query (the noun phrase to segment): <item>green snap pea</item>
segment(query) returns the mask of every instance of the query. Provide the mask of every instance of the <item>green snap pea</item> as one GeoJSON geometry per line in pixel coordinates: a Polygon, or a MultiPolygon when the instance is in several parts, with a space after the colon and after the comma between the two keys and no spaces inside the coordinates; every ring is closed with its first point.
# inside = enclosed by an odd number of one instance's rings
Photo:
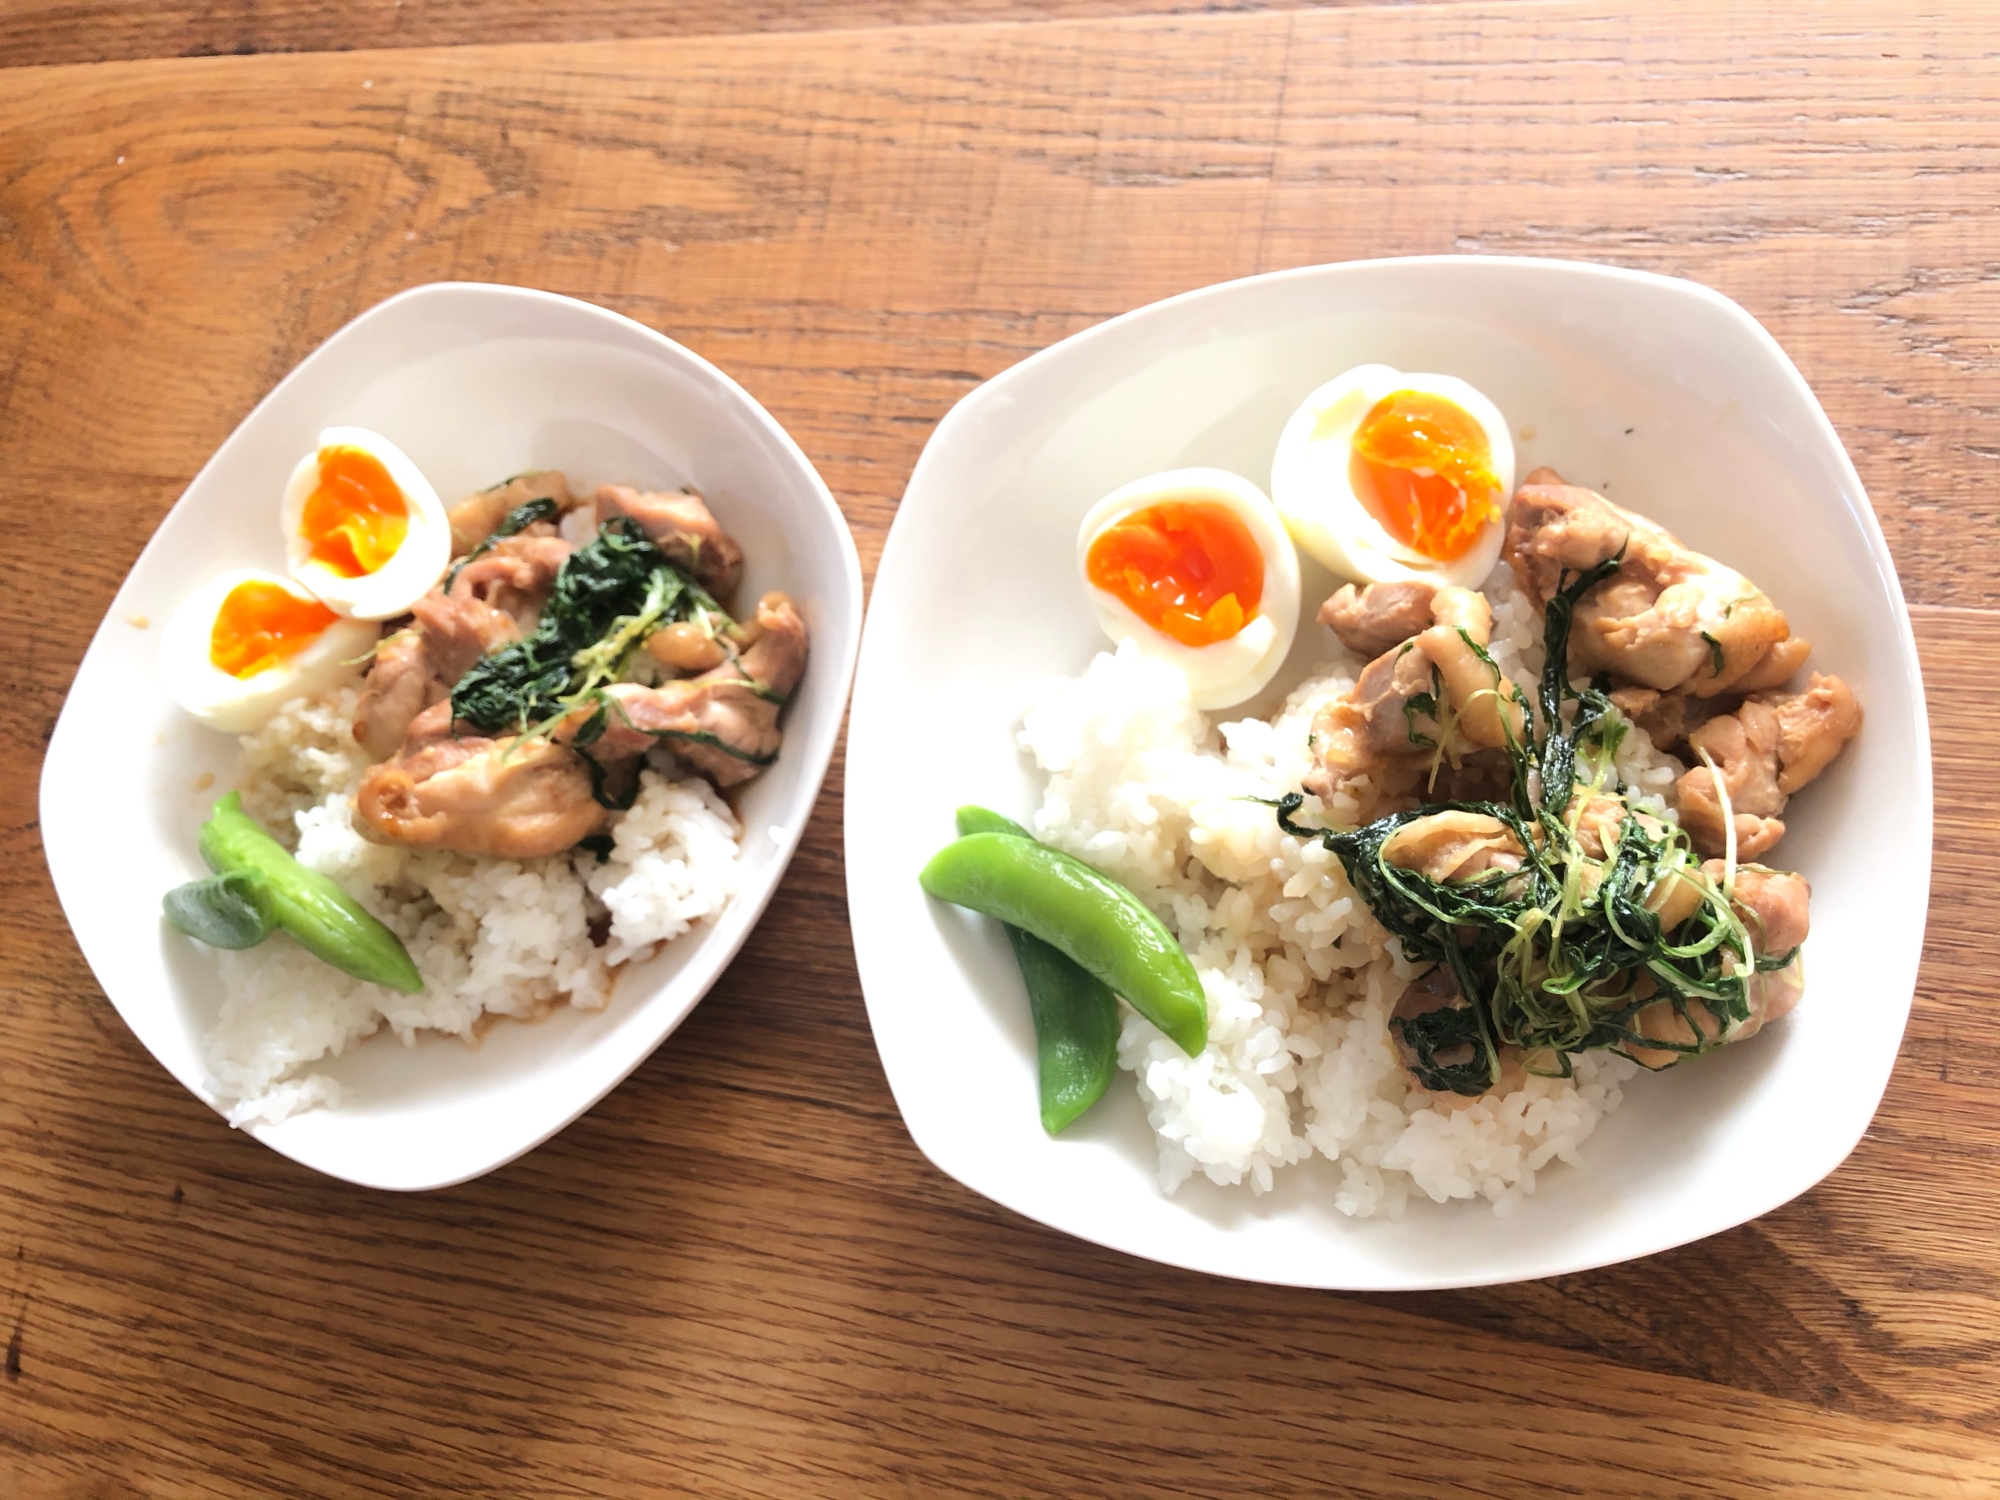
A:
{"type": "Polygon", "coordinates": [[[937,853],[920,874],[920,885],[933,897],[978,911],[1025,930],[1053,946],[1120,995],[1192,1057],[1205,1048],[1207,1025],[1206,1000],[1190,960],[1161,922],[1128,890],[1080,861],[1029,838],[998,832],[977,832],[959,839],[937,853]]]}
{"type": "MultiPolygon", "coordinates": [[[[1116,1054],[1119,1025],[1117,1002],[1109,987],[1055,948],[1017,926],[1003,924],[1027,990],[1036,1037],[1040,1116],[1046,1132],[1056,1135],[1083,1114],[1104,1094],[1116,1072],[1116,1054]]],[[[960,807],[956,822],[961,835],[985,832],[1032,839],[1025,827],[979,806],[960,807]]]]}
{"type": "Polygon", "coordinates": [[[956,811],[956,826],[960,837],[983,832],[1000,833],[1032,839],[1033,835],[1022,825],[998,813],[976,805],[964,805],[956,811]]]}
{"type": "MultiPolygon", "coordinates": [[[[244,877],[261,912],[316,956],[357,978],[408,993],[421,992],[424,982],[398,937],[324,874],[307,869],[241,809],[239,794],[232,792],[221,799],[200,832],[199,851],[217,876],[244,877]]],[[[172,921],[177,893],[168,893],[167,910],[172,921]]]]}
{"type": "Polygon", "coordinates": [[[1017,926],[1004,927],[1027,989],[1036,1034],[1040,1117],[1047,1134],[1056,1135],[1103,1097],[1117,1071],[1118,1003],[1108,987],[1055,948],[1017,926]]]}

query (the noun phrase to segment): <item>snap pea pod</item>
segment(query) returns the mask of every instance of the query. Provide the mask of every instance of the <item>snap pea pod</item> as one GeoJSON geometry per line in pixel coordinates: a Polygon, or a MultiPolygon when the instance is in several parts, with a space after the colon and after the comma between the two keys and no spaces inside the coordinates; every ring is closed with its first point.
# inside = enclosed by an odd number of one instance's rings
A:
{"type": "Polygon", "coordinates": [[[1117,1002],[1109,988],[1058,950],[1019,927],[1004,926],[1026,985],[1036,1034],[1040,1117],[1046,1133],[1057,1134],[1087,1111],[1106,1091],[1116,1073],[1119,1024],[1117,1002]]]}
{"type": "Polygon", "coordinates": [[[1022,928],[1056,948],[1125,999],[1189,1055],[1199,1055],[1205,1047],[1207,1024],[1206,1000],[1189,958],[1155,916],[1125,888],[1069,855],[1013,833],[979,832],[958,839],[935,855],[920,874],[920,885],[933,897],[976,910],[1022,928]]]}
{"type": "Polygon", "coordinates": [[[232,792],[220,800],[199,835],[201,857],[219,876],[245,876],[256,901],[271,921],[324,961],[357,978],[408,993],[421,992],[424,982],[399,938],[329,878],[304,866],[241,809],[239,794],[232,792]]]}
{"type": "Polygon", "coordinates": [[[1033,835],[1022,825],[1002,815],[980,806],[968,804],[959,808],[955,816],[957,831],[961,837],[983,832],[1001,833],[1032,839],[1033,835]]]}
{"type": "MultiPolygon", "coordinates": [[[[1003,924],[1026,987],[1036,1036],[1040,1116],[1046,1132],[1057,1134],[1090,1108],[1105,1092],[1115,1074],[1119,1026],[1117,1001],[1107,986],[1058,950],[1017,926],[1003,924]]],[[[1026,829],[999,814],[973,805],[958,809],[957,824],[960,835],[987,832],[1032,839],[1026,829]]]]}

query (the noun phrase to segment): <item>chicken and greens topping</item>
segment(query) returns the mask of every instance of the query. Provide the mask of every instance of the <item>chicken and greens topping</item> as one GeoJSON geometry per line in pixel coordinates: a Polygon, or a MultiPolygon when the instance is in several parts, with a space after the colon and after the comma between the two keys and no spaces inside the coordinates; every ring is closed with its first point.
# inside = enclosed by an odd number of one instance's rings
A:
{"type": "Polygon", "coordinates": [[[559,472],[518,477],[453,509],[451,531],[462,558],[379,648],[367,678],[355,735],[379,762],[363,778],[357,809],[374,837],[410,846],[530,858],[567,849],[598,832],[608,811],[627,805],[644,754],[661,745],[724,789],[747,780],[777,759],[780,713],[804,671],[806,627],[786,595],[767,593],[740,622],[717,600],[741,578],[742,554],[696,493],[651,494],[609,484],[597,490],[589,540],[572,546],[578,504],[559,472]]]}
{"type": "MultiPolygon", "coordinates": [[[[357,429],[329,429],[293,476],[284,512],[292,575],[233,574],[196,592],[169,629],[167,644],[196,664],[169,672],[178,699],[207,723],[241,733],[256,728],[284,702],[319,691],[360,659],[367,667],[352,734],[370,762],[354,798],[357,830],[381,844],[525,860],[595,845],[613,814],[632,805],[646,757],[661,748],[720,790],[743,784],[779,757],[781,715],[806,667],[807,627],[784,593],[765,593],[738,619],[729,603],[743,575],[744,553],[693,488],[661,493],[606,483],[586,499],[555,469],[519,474],[445,510],[411,461],[384,439],[357,429]]],[[[324,879],[286,868],[283,846],[257,847],[257,860],[222,855],[253,842],[210,835],[244,820],[233,807],[219,809],[201,846],[217,876],[174,892],[165,909],[173,925],[223,947],[256,941],[278,924],[349,974],[377,979],[383,962],[341,962],[354,940],[312,942],[312,911],[288,894],[324,879]]],[[[367,945],[397,944],[393,933],[370,930],[367,945]]]]}
{"type": "Polygon", "coordinates": [[[1325,705],[1313,726],[1316,768],[1277,811],[1287,832],[1321,839],[1408,958],[1433,964],[1397,1005],[1390,1029],[1412,1081],[1442,1095],[1481,1096],[1529,1073],[1568,1076],[1574,1054],[1611,1048],[1655,1070],[1746,1037],[1793,1008],[1803,992],[1797,951],[1807,932],[1808,885],[1802,877],[1754,863],[1782,838],[1787,800],[1826,768],[1860,729],[1861,708],[1840,678],[1813,672],[1802,690],[1784,689],[1811,653],[1773,602],[1742,575],[1686,547],[1661,528],[1541,468],[1515,494],[1501,555],[1543,614],[1545,662],[1534,700],[1489,655],[1491,612],[1478,592],[1412,580],[1342,587],[1319,614],[1349,648],[1373,658],[1350,689],[1325,705]],[[1618,779],[1615,752],[1634,724],[1661,748],[1697,761],[1672,790],[1673,820],[1618,779]],[[1297,821],[1308,796],[1360,807],[1360,827],[1326,829],[1297,821]]]}

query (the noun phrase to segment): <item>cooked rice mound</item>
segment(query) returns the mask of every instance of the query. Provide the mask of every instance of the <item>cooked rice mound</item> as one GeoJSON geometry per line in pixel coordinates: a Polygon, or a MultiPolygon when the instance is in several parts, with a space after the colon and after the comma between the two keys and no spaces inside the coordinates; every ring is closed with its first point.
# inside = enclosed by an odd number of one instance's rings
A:
{"type": "Polygon", "coordinates": [[[685,775],[662,753],[642,773],[637,801],[608,825],[613,847],[604,861],[588,850],[526,861],[409,849],[366,841],[354,827],[354,793],[368,760],[352,736],[359,687],[350,683],[320,697],[289,703],[244,743],[236,777],[245,807],[290,846],[304,865],[328,875],[398,934],[426,982],[421,994],[408,995],[353,979],[314,957],[281,933],[248,950],[219,952],[225,999],[205,1041],[207,1063],[232,1124],[279,1120],[302,1108],[340,1102],[335,1080],[305,1070],[387,1025],[407,1046],[424,1030],[448,1032],[474,1044],[492,1017],[534,1020],[565,1004],[592,1011],[608,1004],[615,968],[642,957],[720,911],[737,889],[740,825],[706,781],[685,775]]]}
{"type": "MultiPolygon", "coordinates": [[[[1283,834],[1265,800],[1296,791],[1312,763],[1308,737],[1319,706],[1350,686],[1366,664],[1329,637],[1325,668],[1293,692],[1273,722],[1251,719],[1213,726],[1192,707],[1183,675],[1128,646],[1098,656],[1080,678],[1050,682],[1024,716],[1021,741],[1048,777],[1034,832],[1128,885],[1161,916],[1192,956],[1211,1015],[1207,1050],[1191,1059],[1140,1015],[1124,1009],[1118,1062],[1134,1075],[1158,1141],[1161,1185],[1171,1193],[1196,1172],[1219,1184],[1269,1190],[1279,1169],[1321,1154],[1340,1168],[1335,1207],[1352,1216],[1400,1215],[1414,1191],[1437,1201],[1485,1197],[1503,1214],[1534,1189],[1538,1173],[1556,1159],[1572,1163],[1602,1117],[1618,1106],[1636,1064],[1609,1052],[1576,1057],[1573,1079],[1530,1078],[1516,1092],[1447,1109],[1409,1088],[1386,1030],[1391,1009],[1416,971],[1355,895],[1336,856],[1319,844],[1283,834]]],[[[1515,681],[1533,682],[1542,664],[1540,613],[1500,567],[1484,586],[1496,614],[1491,655],[1515,681]]],[[[1681,765],[1632,728],[1616,756],[1617,773],[1659,811],[1681,765]]],[[[1308,800],[1301,820],[1352,824],[1359,808],[1308,800]]]]}

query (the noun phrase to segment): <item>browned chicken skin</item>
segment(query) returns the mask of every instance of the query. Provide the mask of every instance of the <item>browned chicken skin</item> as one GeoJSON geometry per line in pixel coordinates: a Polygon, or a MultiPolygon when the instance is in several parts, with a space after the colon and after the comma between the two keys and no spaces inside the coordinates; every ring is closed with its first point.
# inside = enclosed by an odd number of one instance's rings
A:
{"type": "Polygon", "coordinates": [[[1526,851],[1504,822],[1487,814],[1461,810],[1446,810],[1404,823],[1382,844],[1381,857],[1389,863],[1437,882],[1472,880],[1493,870],[1518,871],[1523,865],[1526,851]]]}
{"type": "Polygon", "coordinates": [[[1364,657],[1372,659],[1433,625],[1433,604],[1439,585],[1419,581],[1370,584],[1363,588],[1349,582],[1324,601],[1317,615],[1318,622],[1330,627],[1346,647],[1364,657]]]}
{"type": "Polygon", "coordinates": [[[1305,780],[1305,789],[1324,798],[1345,794],[1358,799],[1364,821],[1408,798],[1429,767],[1444,759],[1454,763],[1467,754],[1521,742],[1526,727],[1511,684],[1479,652],[1491,639],[1491,611],[1482,594],[1463,588],[1375,584],[1362,591],[1349,584],[1326,601],[1319,616],[1351,643],[1373,644],[1410,625],[1417,631],[1382,651],[1363,671],[1352,689],[1323,707],[1312,732],[1319,765],[1305,780]]]}
{"type": "Polygon", "coordinates": [[[1593,491],[1566,483],[1547,467],[1533,471],[1516,491],[1502,552],[1521,584],[1542,605],[1552,597],[1564,572],[1577,573],[1624,553],[1618,571],[1579,602],[1571,642],[1573,663],[1645,687],[1706,697],[1733,690],[1754,672],[1759,683],[1782,666],[1783,672],[1764,686],[1781,682],[1803,661],[1809,645],[1786,646],[1775,662],[1765,660],[1791,636],[1784,614],[1744,576],[1689,548],[1654,523],[1619,508],[1593,491]]]}
{"type": "Polygon", "coordinates": [[[532,630],[555,585],[556,578],[573,548],[546,523],[537,523],[519,534],[501,539],[476,558],[464,563],[451,578],[450,597],[474,599],[512,618],[520,635],[532,630]]]}
{"type": "MultiPolygon", "coordinates": [[[[1691,749],[1707,755],[1716,765],[1733,814],[1735,846],[1739,858],[1756,859],[1778,842],[1785,829],[1779,817],[1786,801],[1777,784],[1777,735],[1775,715],[1762,705],[1746,703],[1735,713],[1708,720],[1690,736],[1691,749]]],[[[1678,783],[1675,798],[1685,830],[1705,854],[1725,847],[1727,832],[1715,779],[1706,767],[1698,766],[1678,783]]]]}
{"type": "Polygon", "coordinates": [[[688,679],[651,688],[625,683],[609,690],[617,704],[618,728],[607,732],[601,745],[589,752],[599,758],[628,756],[659,741],[722,788],[751,779],[775,758],[782,739],[776,724],[777,706],[759,696],[754,687],[740,681],[688,679]]]}
{"type": "Polygon", "coordinates": [[[357,810],[371,831],[393,842],[421,849],[446,849],[518,859],[535,858],[568,849],[601,825],[606,811],[594,799],[589,771],[573,751],[543,739],[452,738],[448,735],[369,769],[357,795],[357,810]]]}
{"type": "MultiPolygon", "coordinates": [[[[1728,796],[1738,859],[1755,860],[1775,845],[1785,830],[1781,818],[1790,796],[1818,776],[1861,729],[1863,711],[1841,678],[1814,673],[1803,693],[1755,693],[1732,713],[1709,718],[1688,736],[1690,749],[1712,760],[1728,796]]],[[[1727,830],[1715,776],[1706,765],[1697,765],[1681,778],[1674,793],[1683,826],[1701,853],[1713,855],[1724,852],[1727,830]]]]}
{"type": "Polygon", "coordinates": [[[554,499],[560,512],[567,512],[579,502],[570,493],[565,475],[557,469],[524,473],[475,494],[449,509],[453,556],[463,556],[489,537],[513,510],[538,498],[554,499]]]}
{"type": "MultiPolygon", "coordinates": [[[[1743,921],[1759,954],[1781,954],[1797,948],[1809,934],[1810,885],[1802,875],[1753,865],[1740,865],[1734,879],[1732,902],[1743,921]]],[[[1722,860],[1709,860],[1703,866],[1703,873],[1719,882],[1726,874],[1722,860]]]]}
{"type": "Polygon", "coordinates": [[[1763,693],[1750,700],[1768,705],[1778,718],[1779,790],[1789,797],[1824,771],[1861,728],[1863,717],[1861,706],[1843,680],[1827,674],[1813,673],[1803,693],[1763,693]]]}
{"type": "Polygon", "coordinates": [[[760,598],[755,615],[746,628],[748,638],[741,651],[739,665],[741,673],[761,685],[783,702],[789,700],[803,674],[808,654],[808,630],[793,601],[782,592],[770,591],[760,598]]]}
{"type": "Polygon", "coordinates": [[[700,494],[690,488],[677,492],[643,492],[629,486],[606,484],[596,491],[596,518],[600,525],[615,516],[626,516],[636,522],[671,561],[693,575],[707,590],[721,598],[731,593],[740,577],[744,558],[740,546],[718,524],[700,494]]]}
{"type": "Polygon", "coordinates": [[[521,638],[522,631],[515,617],[458,588],[448,595],[435,588],[412,607],[414,631],[422,638],[429,662],[444,685],[453,685],[481,658],[521,638]]]}
{"type": "Polygon", "coordinates": [[[353,725],[354,736],[373,761],[385,760],[397,752],[413,719],[449,694],[449,688],[434,668],[423,631],[412,628],[395,632],[378,643],[353,725]]]}

